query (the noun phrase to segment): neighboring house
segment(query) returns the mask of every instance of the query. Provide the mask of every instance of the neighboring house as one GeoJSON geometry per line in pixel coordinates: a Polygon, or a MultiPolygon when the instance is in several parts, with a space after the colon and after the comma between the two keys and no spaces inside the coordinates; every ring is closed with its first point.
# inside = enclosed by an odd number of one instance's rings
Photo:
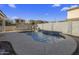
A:
{"type": "Polygon", "coordinates": [[[67,14],[67,20],[70,21],[79,21],[79,7],[74,7],[76,8],[72,8],[68,9],[67,14]]]}
{"type": "Polygon", "coordinates": [[[19,19],[15,19],[16,24],[26,23],[25,22],[25,20],[18,18],[19,19]]]}
{"type": "Polygon", "coordinates": [[[68,26],[68,33],[72,34],[79,35],[78,30],[79,32],[79,7],[74,7],[76,8],[72,8],[68,9],[67,14],[67,21],[69,21],[68,26]]]}

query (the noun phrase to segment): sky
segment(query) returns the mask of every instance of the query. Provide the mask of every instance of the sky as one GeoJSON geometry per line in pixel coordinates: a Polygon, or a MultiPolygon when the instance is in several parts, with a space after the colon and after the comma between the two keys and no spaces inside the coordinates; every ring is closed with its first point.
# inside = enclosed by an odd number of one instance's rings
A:
{"type": "Polygon", "coordinates": [[[51,21],[57,21],[66,20],[67,18],[67,10],[70,8],[78,7],[79,5],[77,4],[0,4],[0,10],[1,10],[12,20],[16,18],[21,18],[27,20],[38,20],[51,21]]]}

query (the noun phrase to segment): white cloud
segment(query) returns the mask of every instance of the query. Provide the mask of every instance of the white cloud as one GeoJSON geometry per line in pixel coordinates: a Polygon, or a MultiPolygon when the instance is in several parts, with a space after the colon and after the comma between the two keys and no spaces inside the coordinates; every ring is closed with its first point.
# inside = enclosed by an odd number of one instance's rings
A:
{"type": "Polygon", "coordinates": [[[69,8],[73,8],[78,7],[78,5],[73,5],[69,8]]]}
{"type": "Polygon", "coordinates": [[[69,7],[64,7],[60,10],[62,11],[65,11],[71,8],[74,8],[79,6],[77,5],[73,5],[69,7]]]}
{"type": "Polygon", "coordinates": [[[65,11],[69,9],[69,7],[64,7],[61,9],[61,11],[65,11]]]}
{"type": "Polygon", "coordinates": [[[14,16],[8,16],[7,15],[8,19],[13,20],[18,18],[20,17],[14,16]]]}
{"type": "Polygon", "coordinates": [[[52,7],[60,7],[62,5],[60,4],[56,4],[52,5],[52,7]]]}
{"type": "Polygon", "coordinates": [[[12,8],[16,8],[15,4],[8,4],[8,6],[12,8]]]}
{"type": "Polygon", "coordinates": [[[10,18],[13,19],[19,18],[20,17],[14,16],[10,18]]]}

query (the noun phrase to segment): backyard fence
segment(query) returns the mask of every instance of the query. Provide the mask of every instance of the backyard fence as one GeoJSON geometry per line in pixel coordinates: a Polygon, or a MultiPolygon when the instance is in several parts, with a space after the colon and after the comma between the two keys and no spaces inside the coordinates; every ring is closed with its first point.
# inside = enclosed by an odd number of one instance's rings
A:
{"type": "MultiPolygon", "coordinates": [[[[30,25],[19,25],[15,26],[5,26],[4,31],[6,32],[15,31],[13,32],[20,31],[32,31],[32,26],[30,25]]],[[[3,32],[2,26],[0,26],[0,32],[3,32]]]]}
{"type": "Polygon", "coordinates": [[[54,31],[63,32],[61,33],[69,34],[77,36],[79,36],[79,21],[68,21],[64,22],[60,22],[52,23],[48,23],[38,24],[38,26],[41,30],[54,31]]]}

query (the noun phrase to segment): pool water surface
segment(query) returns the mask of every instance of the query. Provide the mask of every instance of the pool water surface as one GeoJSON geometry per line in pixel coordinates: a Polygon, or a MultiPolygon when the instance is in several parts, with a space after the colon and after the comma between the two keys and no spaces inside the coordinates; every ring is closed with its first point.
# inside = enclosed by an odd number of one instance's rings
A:
{"type": "Polygon", "coordinates": [[[54,35],[56,36],[52,35],[47,35],[41,32],[28,32],[30,33],[26,33],[26,34],[31,36],[33,38],[31,39],[38,42],[47,43],[51,43],[49,42],[53,43],[58,42],[62,40],[64,40],[64,38],[60,37],[57,35],[58,36],[54,35]]]}

